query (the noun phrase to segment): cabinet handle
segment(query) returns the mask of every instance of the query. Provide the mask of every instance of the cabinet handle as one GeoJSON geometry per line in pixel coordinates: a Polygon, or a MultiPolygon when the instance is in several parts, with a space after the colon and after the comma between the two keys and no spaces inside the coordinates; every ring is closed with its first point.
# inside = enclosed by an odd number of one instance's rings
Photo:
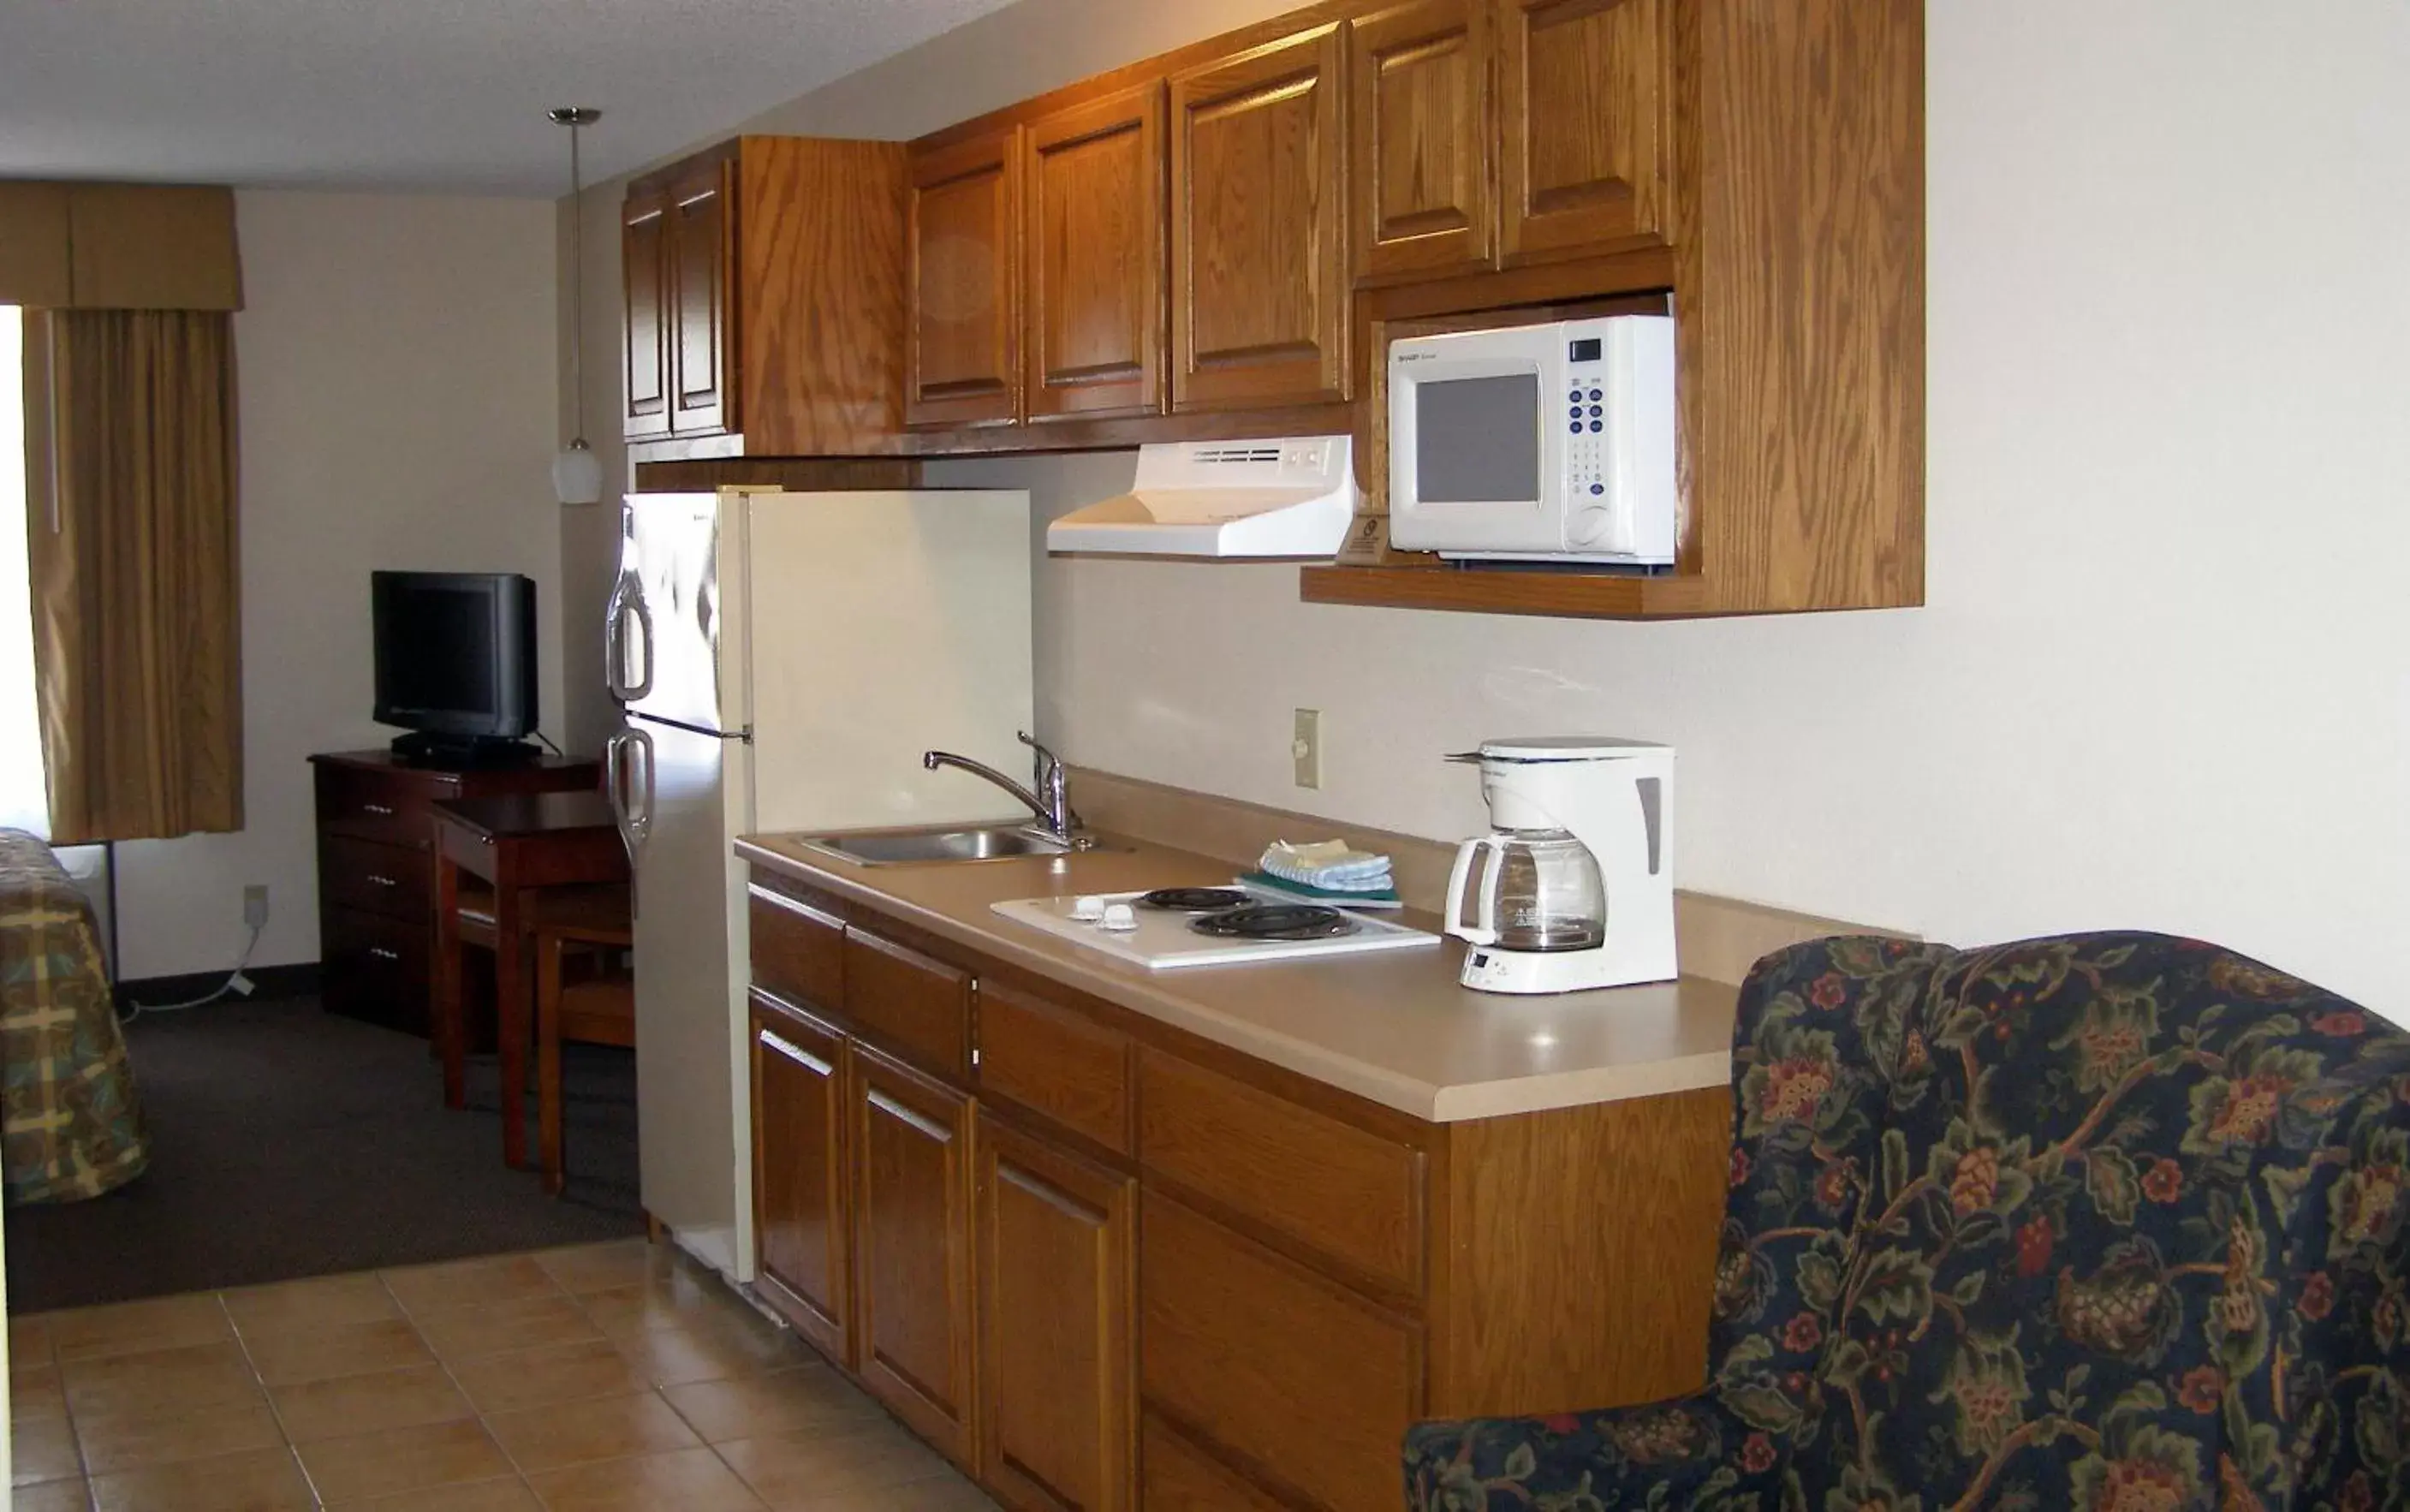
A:
{"type": "Polygon", "coordinates": [[[399,881],[395,879],[378,874],[369,874],[367,880],[376,885],[385,888],[394,888],[399,885],[399,881]]]}
{"type": "Polygon", "coordinates": [[[363,804],[364,810],[370,814],[381,817],[392,817],[395,811],[391,807],[372,802],[363,804]]]}
{"type": "Polygon", "coordinates": [[[384,947],[370,947],[369,953],[373,957],[396,963],[400,959],[397,952],[384,947]]]}

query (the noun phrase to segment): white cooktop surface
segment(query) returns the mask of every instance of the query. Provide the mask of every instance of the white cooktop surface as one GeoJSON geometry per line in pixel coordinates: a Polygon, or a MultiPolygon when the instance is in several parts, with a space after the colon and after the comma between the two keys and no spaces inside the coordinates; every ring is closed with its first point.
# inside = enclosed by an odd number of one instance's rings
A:
{"type": "MultiPolygon", "coordinates": [[[[996,914],[1152,970],[1351,954],[1439,945],[1440,936],[1357,911],[1348,913],[1357,928],[1345,936],[1304,940],[1251,940],[1203,936],[1188,928],[1192,914],[1137,908],[1138,928],[1127,932],[1109,931],[1095,923],[1071,918],[1075,898],[1055,896],[1000,901],[990,905],[996,914]]],[[[1270,903],[1296,903],[1296,898],[1256,889],[1238,888],[1270,903]]],[[[1098,894],[1105,903],[1133,903],[1142,893],[1098,894]]]]}

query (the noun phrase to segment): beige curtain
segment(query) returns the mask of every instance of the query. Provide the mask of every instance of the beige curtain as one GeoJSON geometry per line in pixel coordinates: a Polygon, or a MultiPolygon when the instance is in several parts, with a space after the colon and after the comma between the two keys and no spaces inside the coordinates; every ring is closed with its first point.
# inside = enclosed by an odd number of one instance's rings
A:
{"type": "Polygon", "coordinates": [[[148,310],[55,311],[27,320],[30,541],[37,684],[54,842],[61,844],[237,830],[242,826],[239,560],[231,323],[225,313],[148,310]]]}

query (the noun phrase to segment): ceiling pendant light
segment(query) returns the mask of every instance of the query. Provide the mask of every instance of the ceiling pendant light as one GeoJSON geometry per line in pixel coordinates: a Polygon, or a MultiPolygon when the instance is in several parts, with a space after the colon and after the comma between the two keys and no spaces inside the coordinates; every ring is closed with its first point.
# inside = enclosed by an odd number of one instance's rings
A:
{"type": "Polygon", "coordinates": [[[583,386],[583,222],[581,161],[579,152],[579,130],[600,119],[598,109],[565,107],[550,109],[549,120],[569,128],[571,148],[572,268],[572,385],[576,434],[554,458],[552,473],[557,498],[563,504],[594,504],[602,498],[602,464],[584,436],[585,397],[583,386]]]}

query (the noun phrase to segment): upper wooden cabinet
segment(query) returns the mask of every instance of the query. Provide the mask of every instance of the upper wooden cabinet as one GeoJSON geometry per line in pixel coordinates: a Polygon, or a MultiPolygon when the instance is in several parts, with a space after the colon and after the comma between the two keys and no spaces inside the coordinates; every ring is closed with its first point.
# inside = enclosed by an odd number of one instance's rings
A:
{"type": "Polygon", "coordinates": [[[726,456],[806,456],[889,450],[900,425],[906,150],[900,144],[747,136],[631,182],[623,211],[625,435],[658,457],[680,449],[726,456]]]}
{"type": "Polygon", "coordinates": [[[669,342],[673,325],[668,313],[668,195],[661,190],[629,194],[622,214],[623,336],[623,425],[625,437],[632,442],[669,435],[669,342]]]}
{"type": "Polygon", "coordinates": [[[1148,414],[1162,409],[1165,337],[1165,91],[1158,83],[1060,110],[1034,122],[1024,135],[1025,402],[1028,418],[1148,414]]]}
{"type": "Polygon", "coordinates": [[[1349,392],[1343,79],[1346,36],[1332,23],[1184,69],[1170,79],[1173,410],[1180,411],[1319,403],[1344,400],[1349,392]]]}
{"type": "Polygon", "coordinates": [[[1669,240],[1673,75],[1672,0],[1490,0],[1497,7],[1501,45],[1500,254],[1506,266],[1596,253],[1669,240]]]}
{"type": "Polygon", "coordinates": [[[1491,41],[1494,0],[1416,0],[1356,19],[1350,27],[1350,109],[1351,233],[1358,277],[1407,278],[1474,269],[1493,261],[1497,232],[1491,41]]]}
{"type": "Polygon", "coordinates": [[[1009,127],[939,149],[914,153],[911,162],[907,242],[909,301],[906,417],[915,427],[1012,422],[1021,414],[1021,320],[1019,303],[1021,131],[1009,127]]]}
{"type": "Polygon", "coordinates": [[[716,434],[743,429],[735,393],[737,350],[730,329],[731,267],[736,253],[732,200],[735,164],[726,160],[704,164],[670,185],[666,198],[669,340],[668,426],[673,436],[716,434]]]}

